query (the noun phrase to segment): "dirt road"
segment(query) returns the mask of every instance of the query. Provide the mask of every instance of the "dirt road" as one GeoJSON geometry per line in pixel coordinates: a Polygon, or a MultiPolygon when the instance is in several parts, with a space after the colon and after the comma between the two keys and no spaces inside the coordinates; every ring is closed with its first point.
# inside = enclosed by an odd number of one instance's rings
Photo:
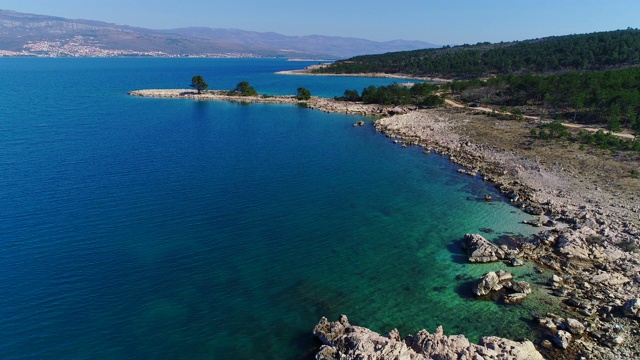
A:
{"type": "MultiPolygon", "coordinates": [[[[467,108],[480,111],[492,113],[495,111],[497,114],[512,115],[511,113],[498,111],[494,109],[479,106],[477,107],[470,107],[465,104],[449,99],[445,99],[445,103],[453,107],[460,108],[467,108]]],[[[607,129],[590,127],[581,124],[567,123],[561,123],[565,126],[571,128],[576,128],[590,132],[597,132],[601,130],[605,132],[609,132],[607,129]]],[[[619,137],[627,139],[635,139],[634,135],[626,133],[612,132],[613,135],[619,137]]],[[[524,118],[530,120],[539,120],[539,117],[524,115],[524,118]]]]}

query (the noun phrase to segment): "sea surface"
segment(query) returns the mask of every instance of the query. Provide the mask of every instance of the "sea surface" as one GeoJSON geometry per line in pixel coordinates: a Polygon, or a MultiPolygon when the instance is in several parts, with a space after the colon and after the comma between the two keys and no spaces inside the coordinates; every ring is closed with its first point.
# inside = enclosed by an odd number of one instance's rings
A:
{"type": "MultiPolygon", "coordinates": [[[[340,96],[345,90],[392,83],[392,79],[274,75],[274,71],[301,68],[312,63],[248,59],[0,59],[0,359],[305,359],[317,344],[311,332],[322,315],[332,320],[345,313],[353,323],[384,333],[398,327],[402,336],[425,328],[432,333],[441,324],[447,334],[464,333],[476,342],[483,335],[499,335],[519,339],[534,336],[525,320],[538,304],[535,293],[521,305],[506,306],[469,297],[471,283],[485,272],[506,267],[501,264],[467,265],[458,245],[466,232],[482,233],[492,239],[531,234],[534,230],[520,223],[529,217],[508,204],[488,182],[455,172],[459,167],[441,156],[424,154],[422,148],[400,148],[369,125],[373,119],[317,111],[289,105],[246,104],[175,99],[152,99],[127,96],[128,91],[147,88],[186,88],[194,75],[202,75],[212,89],[231,89],[246,79],[262,94],[293,94],[300,85],[315,95],[340,96]],[[364,119],[368,126],[355,128],[351,124],[364,119]],[[482,201],[486,193],[495,199],[491,202],[482,201]]],[[[513,270],[520,281],[544,282],[530,265],[513,270]]]]}

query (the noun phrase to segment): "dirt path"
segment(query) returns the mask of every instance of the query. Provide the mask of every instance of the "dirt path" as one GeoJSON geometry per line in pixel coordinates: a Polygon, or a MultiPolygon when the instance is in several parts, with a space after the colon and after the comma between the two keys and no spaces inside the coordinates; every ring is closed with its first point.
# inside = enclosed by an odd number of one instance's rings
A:
{"type": "MultiPolygon", "coordinates": [[[[445,103],[453,107],[460,108],[468,108],[485,112],[493,113],[494,111],[498,114],[509,115],[513,115],[512,113],[506,112],[501,112],[494,109],[489,108],[485,107],[470,107],[463,103],[459,102],[449,99],[445,99],[445,103]]],[[[606,133],[606,132],[610,132],[607,129],[590,127],[581,124],[567,123],[562,123],[562,125],[571,128],[575,128],[583,130],[590,132],[597,132],[601,130],[606,133]]],[[[636,138],[634,135],[626,133],[612,132],[614,136],[618,137],[632,140],[636,138]]],[[[533,116],[524,115],[524,118],[530,120],[539,120],[539,117],[533,116]]]]}

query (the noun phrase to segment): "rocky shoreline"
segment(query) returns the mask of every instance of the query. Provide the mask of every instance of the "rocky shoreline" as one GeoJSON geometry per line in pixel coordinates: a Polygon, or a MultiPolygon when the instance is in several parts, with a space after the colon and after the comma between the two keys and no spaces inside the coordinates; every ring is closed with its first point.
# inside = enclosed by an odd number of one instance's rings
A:
{"type": "MultiPolygon", "coordinates": [[[[542,232],[510,249],[499,249],[503,253],[508,252],[513,259],[497,256],[500,252],[492,248],[488,261],[530,261],[555,272],[546,287],[573,317],[566,319],[554,314],[532,314],[532,321],[538,324],[542,335],[536,344],[545,357],[561,359],[615,359],[640,358],[640,257],[638,250],[640,239],[640,184],[622,176],[611,181],[610,176],[624,173],[629,166],[618,160],[609,161],[597,154],[571,148],[565,144],[542,146],[542,153],[531,152],[530,146],[523,146],[521,140],[528,131],[526,122],[499,122],[494,118],[464,109],[443,109],[421,110],[413,108],[358,104],[314,97],[307,101],[301,101],[292,96],[258,97],[228,96],[216,91],[199,94],[192,90],[141,90],[128,93],[135,96],[288,104],[298,104],[321,111],[362,115],[385,116],[375,122],[376,129],[404,147],[416,145],[424,148],[426,153],[437,153],[464,167],[460,172],[492,182],[515,206],[540,219],[534,225],[541,227],[542,232]],[[499,136],[511,132],[518,133],[513,138],[505,140],[499,136]],[[558,156],[559,152],[570,154],[565,158],[558,156]]],[[[318,359],[342,359],[361,358],[349,355],[361,350],[357,344],[370,344],[371,335],[382,336],[359,327],[356,332],[365,336],[356,342],[353,332],[343,332],[344,339],[335,339],[324,343],[333,350],[316,355],[318,359]],[[340,340],[352,348],[335,347],[340,340]]],[[[397,332],[384,338],[395,343],[379,346],[403,349],[412,346],[407,339],[400,341],[397,332]]],[[[374,347],[373,353],[359,353],[370,359],[404,358],[411,359],[422,358],[410,353],[404,357],[381,356],[374,347]]],[[[473,358],[514,358],[505,353],[483,357],[476,351],[473,358]]],[[[344,328],[355,329],[341,320],[337,322],[344,328]]]]}
{"type": "Polygon", "coordinates": [[[517,342],[495,337],[483,337],[478,344],[472,344],[462,335],[445,336],[441,326],[432,334],[424,330],[401,339],[397,329],[393,329],[388,335],[384,336],[362,327],[351,325],[346,316],[342,315],[336,322],[330,322],[324,317],[314,329],[314,335],[320,339],[323,344],[316,355],[316,360],[383,359],[397,359],[416,360],[439,359],[493,359],[516,360],[543,360],[542,356],[530,341],[517,342]]]}
{"type": "MultiPolygon", "coordinates": [[[[522,243],[515,250],[520,258],[553,270],[556,274],[549,282],[548,291],[557,297],[585,328],[583,333],[573,334],[562,329],[559,325],[567,321],[554,314],[532,314],[532,320],[540,325],[541,332],[546,333],[539,343],[546,350],[545,355],[551,358],[621,359],[640,358],[640,332],[638,328],[640,301],[640,257],[637,250],[640,234],[638,226],[638,186],[629,188],[626,193],[618,192],[612,193],[595,183],[585,183],[581,177],[535,162],[515,151],[507,152],[483,142],[465,130],[466,124],[473,115],[445,110],[422,110],[378,120],[375,125],[377,130],[408,145],[417,145],[444,156],[465,167],[464,173],[481,176],[492,183],[516,206],[533,215],[540,216],[540,224],[548,225],[532,239],[522,243]]],[[[506,125],[486,116],[482,116],[488,127],[506,125]]]]}

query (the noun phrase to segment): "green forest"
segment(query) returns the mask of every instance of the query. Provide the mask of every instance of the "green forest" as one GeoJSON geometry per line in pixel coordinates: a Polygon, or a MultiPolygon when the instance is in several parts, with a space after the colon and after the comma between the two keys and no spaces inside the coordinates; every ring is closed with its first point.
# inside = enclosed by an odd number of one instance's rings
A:
{"type": "Polygon", "coordinates": [[[379,72],[419,76],[444,77],[455,80],[439,85],[417,85],[410,89],[395,85],[377,88],[371,87],[363,89],[362,94],[354,90],[347,90],[341,100],[360,101],[367,103],[396,104],[413,104],[421,106],[438,106],[443,103],[442,96],[450,96],[468,103],[476,103],[509,110],[516,114],[529,113],[544,114],[549,118],[607,127],[611,132],[626,129],[636,134],[640,134],[640,30],[629,29],[579,35],[562,36],[508,43],[492,44],[488,43],[355,57],[315,71],[334,73],[364,73],[379,72]]]}
{"type": "Polygon", "coordinates": [[[545,111],[552,117],[567,119],[577,123],[606,125],[611,131],[619,131],[624,128],[640,131],[640,68],[634,67],[625,69],[601,71],[570,72],[553,75],[501,75],[484,80],[454,81],[443,85],[443,89],[460,96],[460,100],[500,106],[509,106],[513,107],[532,106],[545,111]]]}
{"type": "Polygon", "coordinates": [[[439,77],[461,79],[499,75],[526,73],[546,74],[571,71],[616,69],[640,64],[640,30],[630,28],[625,30],[553,37],[506,43],[479,43],[475,45],[467,45],[381,54],[361,56],[339,61],[329,66],[314,70],[315,73],[371,73],[375,72],[395,74],[399,73],[414,76],[439,77]]]}

